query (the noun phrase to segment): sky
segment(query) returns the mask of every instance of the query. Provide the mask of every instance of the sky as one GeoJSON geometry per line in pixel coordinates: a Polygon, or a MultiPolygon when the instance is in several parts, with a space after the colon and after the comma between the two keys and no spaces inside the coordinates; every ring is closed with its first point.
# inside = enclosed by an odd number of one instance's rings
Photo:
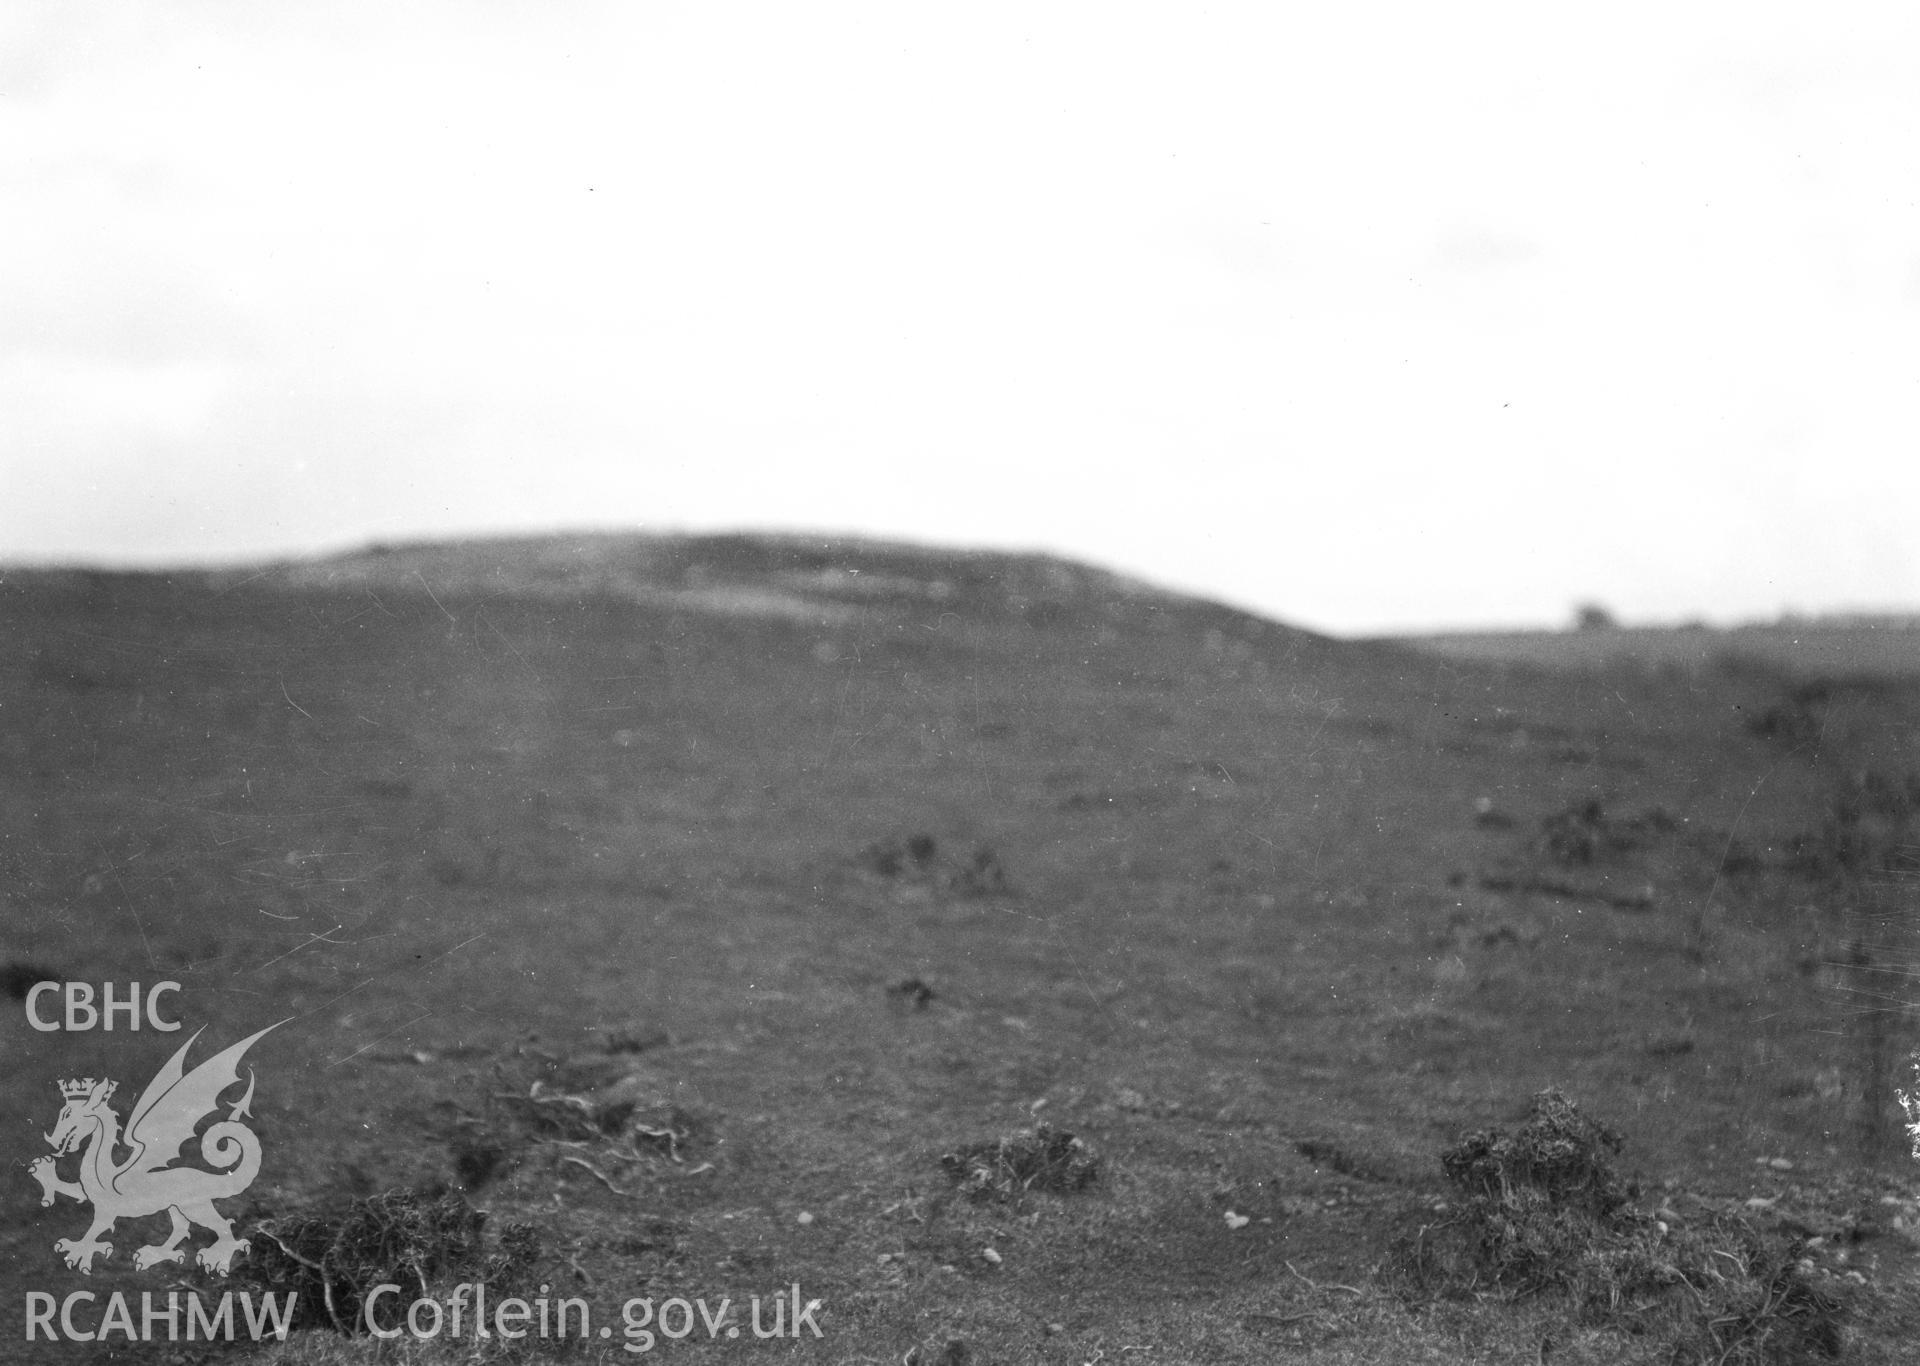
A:
{"type": "Polygon", "coordinates": [[[1566,623],[1585,601],[1633,622],[1920,605],[1920,11],[1907,4],[1245,4],[568,2],[10,2],[0,10],[0,562],[166,565],[319,555],[380,541],[561,529],[800,530],[1051,551],[1335,633],[1566,623]]]}

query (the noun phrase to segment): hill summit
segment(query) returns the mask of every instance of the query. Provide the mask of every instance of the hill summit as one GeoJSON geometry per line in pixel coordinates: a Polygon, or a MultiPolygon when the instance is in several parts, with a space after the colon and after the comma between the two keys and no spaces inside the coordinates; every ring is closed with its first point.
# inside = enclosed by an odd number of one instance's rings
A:
{"type": "Polygon", "coordinates": [[[373,545],[330,557],[219,571],[209,576],[219,589],[241,586],[547,598],[607,598],[713,615],[773,618],[830,625],[857,619],[945,612],[1049,618],[1090,611],[1121,620],[1196,612],[1252,623],[1254,616],[1166,590],[1124,575],[1044,553],[947,548],[833,535],[744,533],[681,535],[607,532],[373,545]]]}

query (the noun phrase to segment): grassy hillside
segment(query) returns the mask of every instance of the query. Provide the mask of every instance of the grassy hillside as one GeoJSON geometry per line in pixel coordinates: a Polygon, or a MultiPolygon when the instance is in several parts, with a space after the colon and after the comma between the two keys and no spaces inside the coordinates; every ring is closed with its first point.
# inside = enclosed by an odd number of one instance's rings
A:
{"type": "Polygon", "coordinates": [[[1636,667],[1671,672],[1749,668],[1805,679],[1910,680],[1920,677],[1920,624],[1910,618],[1889,617],[1881,619],[1813,619],[1796,623],[1759,624],[1728,628],[1700,626],[1630,627],[1568,631],[1462,632],[1406,638],[1404,644],[1464,661],[1557,668],[1636,667]]]}
{"type": "MultiPolygon", "coordinates": [[[[658,1351],[845,1362],[1323,1361],[1516,1360],[1645,1361],[1719,1342],[1696,1312],[1752,1268],[1663,1297],[1656,1326],[1408,1258],[1473,1203],[1437,1159],[1471,1130],[1514,1129],[1546,1087],[1617,1132],[1637,1230],[1749,1227],[1806,1267],[1780,1274],[1830,1300],[1857,1360],[1899,1361],[1916,1329],[1914,1172],[1894,1095],[1909,1051],[1916,698],[1901,685],[1819,692],[1750,667],[1667,676],[1637,668],[1566,674],[1330,640],[1053,560],[782,538],[600,539],[390,549],[243,575],[6,574],[0,585],[0,875],[8,980],[180,981],[169,1009],[206,1034],[193,1059],[285,1018],[253,1051],[261,1175],[226,1208],[259,1233],[241,1267],[291,1286],[370,1196],[458,1197],[483,1210],[495,1277],[586,1299],[614,1336],[565,1351],[618,1360],[624,1300],[768,1296],[795,1283],[820,1302],[821,1341],[661,1341],[658,1351]]],[[[43,1155],[66,1077],[115,1077],[121,1113],[184,1035],[35,1032],[16,1008],[5,1027],[17,1081],[0,1100],[13,1162],[43,1155]]],[[[165,1221],[126,1227],[86,1281],[50,1251],[86,1214],[22,1177],[6,1184],[0,1303],[18,1315],[25,1292],[221,1286],[204,1272],[134,1271],[128,1255],[165,1221]]],[[[275,1361],[372,1360],[374,1345],[317,1328],[262,1352],[275,1361]]],[[[25,1343],[17,1318],[0,1331],[16,1351],[72,1362],[101,1347],[25,1343]]],[[[466,1361],[476,1346],[401,1342],[389,1359],[466,1361]]],[[[435,1288],[459,1278],[453,1253],[416,1269],[435,1288]]]]}

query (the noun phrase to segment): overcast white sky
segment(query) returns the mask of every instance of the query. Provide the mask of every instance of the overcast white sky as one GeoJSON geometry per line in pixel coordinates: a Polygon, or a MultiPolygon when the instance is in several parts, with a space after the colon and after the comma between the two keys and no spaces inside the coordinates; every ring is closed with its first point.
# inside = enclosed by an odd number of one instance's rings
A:
{"type": "Polygon", "coordinates": [[[524,3],[7,2],[0,21],[0,561],[200,562],[343,549],[371,540],[556,527],[801,528],[1054,550],[1333,631],[1567,620],[1575,600],[1600,599],[1628,618],[1769,616],[1783,607],[1920,606],[1920,14],[1912,4],[1288,4],[524,3]]]}

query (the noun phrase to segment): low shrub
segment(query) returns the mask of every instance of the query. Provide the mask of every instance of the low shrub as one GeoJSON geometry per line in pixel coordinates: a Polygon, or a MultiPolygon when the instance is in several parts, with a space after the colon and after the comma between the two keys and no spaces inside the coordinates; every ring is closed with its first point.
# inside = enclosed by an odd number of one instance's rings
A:
{"type": "Polygon", "coordinates": [[[1707,1217],[1681,1227],[1634,1209],[1635,1190],[1612,1166],[1623,1144],[1616,1133],[1587,1117],[1563,1094],[1549,1089],[1535,1096],[1528,1119],[1514,1132],[1478,1131],[1440,1155],[1442,1169],[1460,1200],[1456,1208],[1402,1242],[1391,1264],[1395,1276],[1415,1295],[1452,1297],[1564,1295],[1586,1322],[1664,1338],[1679,1366],[1783,1366],[1842,1351],[1839,1302],[1806,1280],[1796,1239],[1762,1231],[1740,1217],[1707,1217]]]}
{"type": "Polygon", "coordinates": [[[950,1178],[971,1198],[1011,1200],[1031,1190],[1070,1193],[1084,1190],[1098,1180],[1102,1162],[1079,1137],[1044,1123],[999,1139],[973,1143],[943,1155],[940,1162],[950,1178]]]}

